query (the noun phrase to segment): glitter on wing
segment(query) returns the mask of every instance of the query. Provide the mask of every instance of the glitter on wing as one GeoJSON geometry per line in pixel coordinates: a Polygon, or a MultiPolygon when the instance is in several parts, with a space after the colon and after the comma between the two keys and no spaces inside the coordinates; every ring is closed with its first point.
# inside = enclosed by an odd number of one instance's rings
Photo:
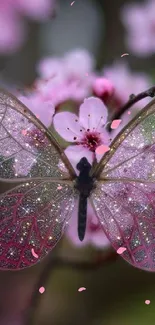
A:
{"type": "MultiPolygon", "coordinates": [[[[115,140],[111,147],[112,148],[109,152],[110,159],[107,155],[107,163],[105,167],[101,173],[100,178],[123,178],[127,179],[131,178],[135,180],[139,179],[143,179],[151,181],[155,181],[155,115],[155,101],[153,100],[148,106],[148,110],[144,108],[137,118],[127,126],[115,140]]],[[[100,170],[103,163],[101,161],[100,170]]],[[[105,159],[104,162],[105,165],[105,159]]]]}
{"type": "MultiPolygon", "coordinates": [[[[58,165],[60,158],[60,154],[53,144],[54,142],[52,135],[47,137],[47,130],[25,106],[9,93],[0,90],[0,179],[16,179],[23,176],[32,177],[63,177],[62,172],[58,169],[58,165]]],[[[67,177],[67,172],[65,176],[67,177]]]]}
{"type": "Polygon", "coordinates": [[[121,247],[127,248],[121,255],[123,258],[136,267],[150,271],[155,271],[155,197],[155,184],[145,184],[125,181],[123,182],[108,182],[105,184],[98,184],[97,188],[92,195],[93,204],[106,234],[111,243],[116,250],[121,247]]]}
{"type": "Polygon", "coordinates": [[[114,141],[110,150],[101,162],[100,166],[101,172],[99,176],[99,181],[95,190],[92,194],[91,199],[104,230],[112,244],[117,251],[119,247],[125,247],[126,251],[122,255],[123,258],[136,267],[150,271],[155,271],[155,99],[148,106],[143,109],[137,118],[134,119],[114,141]],[[105,168],[101,168],[105,164],[105,168]]]}
{"type": "Polygon", "coordinates": [[[20,185],[12,190],[5,193],[0,196],[0,269],[5,269],[16,270],[31,266],[35,264],[47,255],[50,250],[54,247],[61,237],[71,215],[74,205],[76,194],[74,190],[70,185],[60,181],[59,184],[62,188],[61,192],[58,188],[58,182],[42,181],[32,181],[24,184],[20,185]],[[32,255],[32,249],[34,249],[36,254],[38,255],[38,259],[32,255]]]}

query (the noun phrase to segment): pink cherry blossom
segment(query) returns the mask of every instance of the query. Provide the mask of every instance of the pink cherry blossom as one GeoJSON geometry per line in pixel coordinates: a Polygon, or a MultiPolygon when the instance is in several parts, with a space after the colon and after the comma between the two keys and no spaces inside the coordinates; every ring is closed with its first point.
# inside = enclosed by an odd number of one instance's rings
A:
{"type": "Polygon", "coordinates": [[[7,55],[13,53],[19,49],[23,43],[25,39],[27,32],[24,17],[24,15],[32,19],[39,20],[43,20],[48,18],[51,14],[54,6],[55,0],[32,0],[34,1],[26,0],[28,1],[22,0],[1,0],[0,3],[0,53],[7,55]]]}
{"type": "Polygon", "coordinates": [[[77,164],[82,157],[86,157],[91,164],[95,157],[99,160],[102,156],[95,153],[96,148],[100,145],[109,143],[109,136],[107,132],[104,127],[106,123],[107,119],[107,110],[105,106],[101,100],[94,97],[89,98],[85,99],[79,110],[79,117],[73,113],[67,112],[62,112],[55,115],[53,120],[54,126],[57,132],[67,141],[74,143],[74,145],[68,146],[65,152],[72,164],[75,169],[77,164]]]}
{"type": "MultiPolygon", "coordinates": [[[[150,78],[144,73],[134,73],[130,70],[128,65],[124,62],[118,61],[112,64],[112,66],[108,66],[103,69],[103,75],[110,80],[113,85],[114,89],[113,93],[106,93],[104,96],[104,92],[101,96],[102,99],[109,109],[109,121],[114,113],[120,109],[128,100],[130,95],[133,94],[137,95],[139,93],[150,87],[152,83],[150,78]]],[[[130,116],[127,111],[120,116],[121,122],[117,129],[113,130],[110,135],[110,138],[113,139],[130,120],[138,113],[139,109],[141,109],[152,99],[146,98],[133,105],[130,109],[130,116]]]]}
{"type": "Polygon", "coordinates": [[[88,203],[86,232],[84,240],[81,242],[78,237],[77,228],[77,223],[78,221],[77,214],[78,209],[74,209],[71,220],[70,220],[68,229],[67,230],[67,236],[72,242],[72,243],[78,247],[80,247],[88,245],[92,245],[99,248],[104,248],[109,247],[110,243],[105,234],[102,227],[94,213],[94,211],[91,205],[91,204],[88,203]]]}
{"type": "Polygon", "coordinates": [[[46,19],[50,17],[51,14],[55,7],[56,0],[20,0],[16,0],[18,4],[18,11],[19,9],[21,13],[29,17],[30,18],[41,21],[46,19]]]}
{"type": "MultiPolygon", "coordinates": [[[[130,95],[133,94],[137,95],[139,93],[143,91],[151,86],[151,80],[147,74],[138,72],[132,72],[129,68],[129,66],[124,62],[118,61],[116,62],[115,62],[110,66],[105,67],[103,70],[103,75],[113,84],[114,90],[113,94],[108,96],[110,97],[105,96],[105,102],[109,108],[110,109],[117,109],[124,105],[126,101],[128,101],[130,95]]],[[[133,107],[140,108],[142,108],[145,104],[149,102],[150,99],[146,98],[135,104],[133,107]]],[[[102,97],[103,101],[104,99],[104,94],[102,97]]]]}
{"type": "Polygon", "coordinates": [[[76,102],[80,102],[86,97],[90,95],[92,91],[92,83],[94,78],[93,71],[94,65],[94,61],[90,54],[85,50],[77,49],[66,54],[60,58],[55,58],[49,57],[41,60],[37,66],[37,70],[41,78],[36,81],[35,85],[37,90],[43,97],[47,99],[51,99],[56,106],[68,100],[72,100],[76,102]]]}
{"type": "Polygon", "coordinates": [[[126,41],[128,47],[131,51],[137,55],[142,56],[146,56],[155,53],[155,18],[154,14],[155,10],[155,1],[153,0],[146,0],[148,1],[144,1],[141,3],[132,3],[124,6],[121,12],[121,15],[122,21],[127,30],[127,34],[126,41]]]}
{"type": "Polygon", "coordinates": [[[15,1],[11,0],[1,0],[0,5],[0,52],[3,54],[9,54],[10,52],[14,52],[17,48],[21,46],[22,43],[25,36],[25,32],[22,20],[17,10],[16,5],[16,0],[15,1]]]}
{"type": "Polygon", "coordinates": [[[52,119],[55,110],[52,101],[45,101],[41,98],[43,97],[38,96],[38,94],[34,93],[29,96],[30,97],[23,96],[19,96],[18,99],[34,113],[38,119],[40,119],[44,125],[48,127],[52,123],[52,119]]]}
{"type": "Polygon", "coordinates": [[[108,97],[108,98],[112,96],[114,92],[114,86],[111,81],[103,77],[98,77],[94,79],[93,86],[93,91],[96,97],[97,96],[101,98],[103,97],[104,98],[108,97]]]}

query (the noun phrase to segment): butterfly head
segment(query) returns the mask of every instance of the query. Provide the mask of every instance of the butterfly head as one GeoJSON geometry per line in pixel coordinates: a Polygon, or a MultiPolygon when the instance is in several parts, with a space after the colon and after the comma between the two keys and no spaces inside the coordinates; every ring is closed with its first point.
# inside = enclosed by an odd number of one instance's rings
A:
{"type": "Polygon", "coordinates": [[[81,158],[79,162],[76,167],[77,167],[78,171],[82,172],[82,171],[86,169],[90,171],[91,167],[91,166],[86,157],[82,157],[84,158],[81,158]]]}

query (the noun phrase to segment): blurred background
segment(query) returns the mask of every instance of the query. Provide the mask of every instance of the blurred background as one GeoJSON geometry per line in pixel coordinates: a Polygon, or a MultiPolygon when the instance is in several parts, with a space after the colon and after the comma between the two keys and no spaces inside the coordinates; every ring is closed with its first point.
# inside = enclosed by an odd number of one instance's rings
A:
{"type": "MultiPolygon", "coordinates": [[[[34,0],[0,0],[0,84],[16,93],[34,89],[38,80],[43,82],[59,69],[61,70],[61,59],[65,58],[64,62],[69,62],[70,76],[81,78],[82,72],[89,81],[89,87],[84,83],[85,91],[83,95],[79,95],[78,100],[70,95],[56,99],[54,103],[56,111],[66,108],[77,112],[77,106],[81,104],[85,96],[94,94],[100,98],[107,104],[110,114],[127,101],[130,94],[145,90],[154,84],[155,76],[154,66],[155,52],[155,1],[101,0],[34,0]],[[105,80],[109,80],[111,86],[105,90],[105,80]],[[45,59],[49,58],[49,63],[45,59]]],[[[105,325],[132,325],[155,324],[155,315],[154,311],[155,301],[155,274],[136,269],[126,263],[112,248],[93,219],[92,213],[90,210],[90,224],[88,237],[84,245],[80,246],[77,242],[75,233],[76,229],[74,219],[71,230],[65,235],[57,246],[45,260],[31,268],[16,272],[0,271],[0,325],[105,325]],[[46,289],[42,295],[39,290],[42,285],[46,289]],[[86,291],[78,292],[79,287],[85,287],[86,291]],[[146,300],[151,301],[147,305],[146,300]]],[[[136,106],[135,112],[144,106],[144,100],[136,106]]],[[[1,192],[6,191],[6,184],[1,184],[1,192]]],[[[129,116],[125,118],[125,122],[129,121],[129,116]]]]}

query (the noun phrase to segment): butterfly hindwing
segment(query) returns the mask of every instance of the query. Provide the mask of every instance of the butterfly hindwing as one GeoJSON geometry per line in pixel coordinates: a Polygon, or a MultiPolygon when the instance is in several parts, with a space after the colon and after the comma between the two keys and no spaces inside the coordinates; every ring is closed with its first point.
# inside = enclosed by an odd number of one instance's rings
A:
{"type": "Polygon", "coordinates": [[[155,271],[155,100],[151,101],[120,133],[113,142],[109,151],[101,161],[94,172],[98,180],[97,187],[92,194],[91,199],[93,206],[107,236],[116,250],[120,247],[125,247],[126,249],[122,255],[123,258],[136,267],[150,271],[155,271]]]}
{"type": "Polygon", "coordinates": [[[66,182],[60,181],[61,182],[43,181],[31,181],[18,186],[12,190],[5,193],[0,196],[0,268],[15,270],[31,266],[44,258],[60,239],[70,217],[74,207],[76,194],[71,181],[66,182]],[[32,248],[38,256],[37,260],[32,253],[32,248]]]}

